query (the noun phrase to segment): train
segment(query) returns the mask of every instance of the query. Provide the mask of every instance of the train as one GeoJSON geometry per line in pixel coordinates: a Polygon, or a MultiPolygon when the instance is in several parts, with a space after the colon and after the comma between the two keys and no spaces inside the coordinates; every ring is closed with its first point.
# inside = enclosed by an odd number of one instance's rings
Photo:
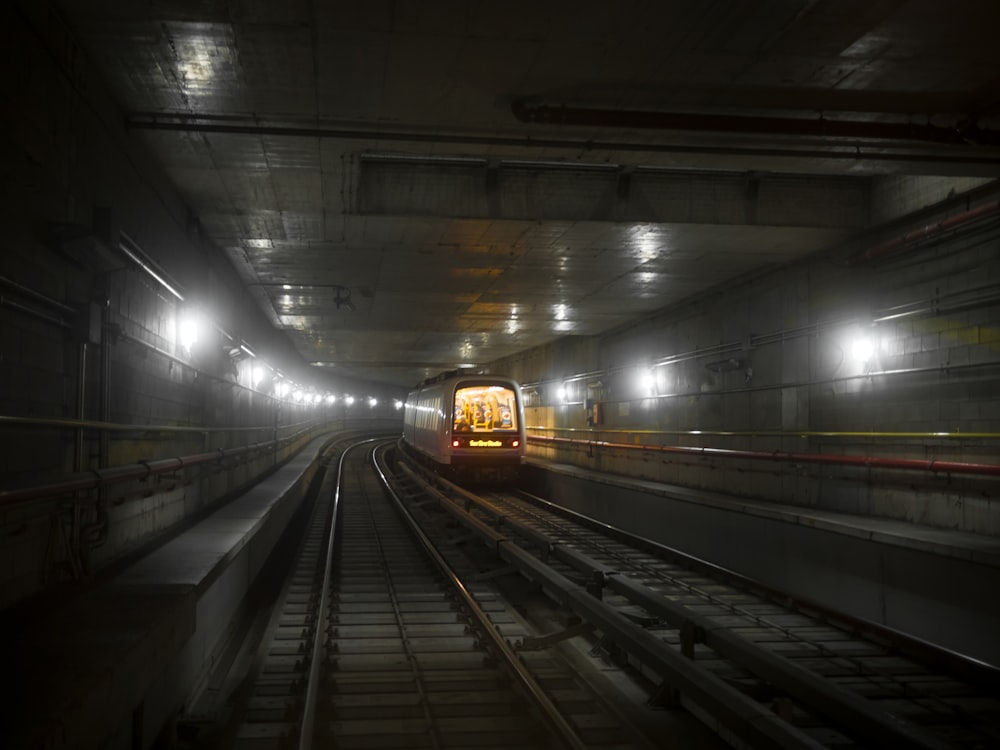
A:
{"type": "Polygon", "coordinates": [[[519,384],[509,377],[459,371],[450,371],[421,382],[405,399],[402,441],[405,448],[418,459],[449,478],[459,481],[484,482],[506,482],[519,480],[524,459],[526,440],[523,403],[519,384]]]}

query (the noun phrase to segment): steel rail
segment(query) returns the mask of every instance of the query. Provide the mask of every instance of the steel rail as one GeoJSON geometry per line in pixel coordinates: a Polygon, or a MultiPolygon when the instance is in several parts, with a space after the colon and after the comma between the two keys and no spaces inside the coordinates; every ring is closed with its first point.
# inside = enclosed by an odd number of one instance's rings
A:
{"type": "Polygon", "coordinates": [[[302,721],[298,745],[298,750],[308,750],[312,747],[320,669],[326,636],[326,629],[323,624],[325,620],[329,596],[328,592],[335,549],[335,535],[336,531],[344,464],[348,453],[359,446],[379,439],[371,438],[350,445],[343,450],[338,461],[337,476],[332,505],[331,518],[320,598],[317,607],[314,640],[312,645],[302,721]]]}
{"type": "Polygon", "coordinates": [[[822,619],[835,627],[864,635],[870,641],[962,680],[993,689],[1000,685],[1000,667],[938,645],[879,623],[839,612],[815,601],[792,595],[735,571],[584,515],[571,509],[522,491],[518,493],[523,499],[552,513],[620,542],[642,550],[662,559],[669,558],[678,564],[712,578],[724,580],[737,588],[769,601],[788,607],[806,616],[822,619]]]}
{"type": "MultiPolygon", "coordinates": [[[[700,636],[700,641],[721,655],[747,668],[783,690],[818,713],[836,721],[837,725],[849,727],[862,737],[888,744],[902,743],[906,746],[928,750],[945,750],[949,745],[927,737],[911,724],[875,708],[855,693],[830,683],[778,654],[763,649],[747,639],[713,623],[710,619],[671,601],[662,594],[535,528],[504,514],[502,518],[503,525],[526,537],[535,545],[590,576],[597,575],[612,590],[663,619],[675,628],[690,624],[700,636]]],[[[467,501],[496,516],[499,512],[470,493],[457,489],[467,501]]]]}
{"type": "MultiPolygon", "coordinates": [[[[450,513],[464,526],[485,539],[495,548],[499,557],[517,568],[530,579],[540,583],[565,605],[612,636],[617,643],[659,674],[670,687],[689,697],[695,704],[717,719],[729,729],[755,746],[815,750],[823,746],[745,694],[671,649],[653,635],[551,568],[497,529],[465,512],[455,501],[431,486],[427,491],[437,498],[444,509],[450,513]]],[[[416,475],[410,472],[415,479],[422,482],[416,475]]]]}
{"type": "Polygon", "coordinates": [[[531,674],[513,649],[502,636],[464,584],[437,550],[395,492],[382,466],[373,458],[374,466],[389,494],[427,554],[461,597],[471,614],[476,618],[481,630],[490,640],[497,653],[501,654],[523,689],[527,692],[541,710],[543,719],[565,746],[574,750],[586,750],[586,745],[562,713],[531,674]]]}

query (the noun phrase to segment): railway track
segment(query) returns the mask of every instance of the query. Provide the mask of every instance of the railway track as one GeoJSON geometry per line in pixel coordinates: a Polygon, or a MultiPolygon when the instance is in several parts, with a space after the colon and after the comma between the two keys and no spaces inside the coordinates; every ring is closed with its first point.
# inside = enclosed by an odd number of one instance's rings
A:
{"type": "Polygon", "coordinates": [[[896,634],[797,602],[712,566],[555,509],[543,501],[523,494],[493,493],[481,498],[434,478],[423,490],[459,523],[487,540],[506,564],[512,564],[602,633],[600,646],[611,659],[626,660],[661,683],[660,699],[687,707],[713,725],[733,744],[786,747],[848,747],[989,748],[1000,746],[1000,706],[997,670],[896,634]]]}
{"type": "Polygon", "coordinates": [[[215,745],[244,749],[329,747],[344,748],[600,748],[608,750],[655,747],[579,679],[574,668],[544,650],[516,653],[510,644],[531,639],[533,632],[520,613],[504,601],[490,577],[476,579],[471,570],[454,571],[434,546],[447,540],[431,540],[414,525],[372,466],[373,443],[344,448],[337,471],[330,465],[298,553],[241,689],[234,695],[229,735],[215,745]]]}
{"type": "Polygon", "coordinates": [[[719,569],[556,508],[527,494],[508,492],[477,495],[390,459],[394,452],[384,440],[373,468],[374,441],[339,446],[339,465],[330,464],[295,561],[249,668],[233,696],[228,733],[210,746],[241,748],[598,748],[709,747],[850,748],[854,747],[989,748],[1000,745],[1000,706],[997,670],[799,603],[719,569]]]}

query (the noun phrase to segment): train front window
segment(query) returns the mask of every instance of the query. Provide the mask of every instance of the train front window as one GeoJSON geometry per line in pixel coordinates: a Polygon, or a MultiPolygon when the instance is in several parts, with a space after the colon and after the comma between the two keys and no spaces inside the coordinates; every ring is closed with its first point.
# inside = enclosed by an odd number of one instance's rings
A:
{"type": "Polygon", "coordinates": [[[455,394],[453,425],[453,432],[478,432],[517,431],[518,427],[517,420],[516,395],[512,389],[502,386],[492,385],[490,386],[469,386],[458,388],[455,394]]]}

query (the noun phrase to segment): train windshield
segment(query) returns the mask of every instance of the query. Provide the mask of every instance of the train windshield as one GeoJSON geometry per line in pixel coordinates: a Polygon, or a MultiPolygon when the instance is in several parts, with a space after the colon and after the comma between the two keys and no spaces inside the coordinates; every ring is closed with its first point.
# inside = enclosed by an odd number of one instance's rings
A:
{"type": "Polygon", "coordinates": [[[453,432],[481,432],[518,431],[518,414],[516,406],[516,394],[511,388],[497,385],[460,387],[456,390],[453,414],[453,432]]]}

